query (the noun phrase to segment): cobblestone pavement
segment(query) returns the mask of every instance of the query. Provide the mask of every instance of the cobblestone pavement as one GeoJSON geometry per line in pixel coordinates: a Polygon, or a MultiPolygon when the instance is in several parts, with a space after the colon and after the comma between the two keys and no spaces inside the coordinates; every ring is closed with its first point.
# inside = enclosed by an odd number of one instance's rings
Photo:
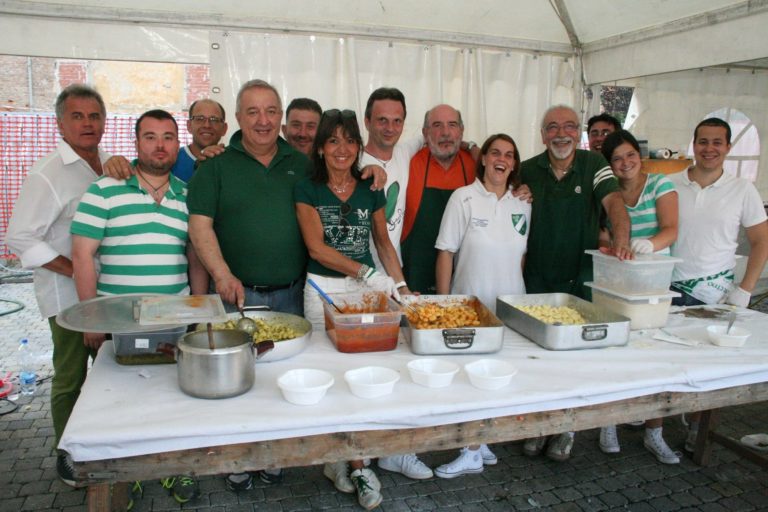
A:
{"type": "MultiPolygon", "coordinates": [[[[661,465],[643,448],[641,432],[620,427],[621,454],[605,455],[597,447],[597,429],[577,434],[572,459],[560,464],[544,458],[528,459],[521,454],[521,443],[508,443],[491,446],[499,458],[499,465],[487,467],[483,473],[449,480],[435,478],[419,482],[376,468],[383,487],[382,511],[500,511],[525,510],[578,511],[626,510],[640,511],[768,511],[768,472],[716,445],[709,467],[698,467],[686,456],[679,465],[661,465]]],[[[17,371],[15,352],[19,337],[27,336],[34,348],[39,374],[44,379],[34,396],[16,398],[17,410],[0,416],[0,511],[85,511],[85,491],[72,489],[57,480],[53,450],[53,432],[49,408],[51,343],[46,322],[40,319],[30,284],[5,284],[0,285],[0,299],[18,300],[27,306],[21,311],[0,317],[0,372],[17,371]]],[[[360,510],[353,496],[337,493],[318,467],[286,469],[284,483],[271,486],[258,482],[252,490],[238,494],[227,491],[221,477],[201,478],[201,497],[181,507],[155,482],[145,482],[144,497],[136,501],[135,511],[198,510],[226,512],[324,510],[360,510]]],[[[768,431],[768,402],[725,409],[720,431],[737,439],[746,434],[768,431]]],[[[672,447],[681,448],[685,433],[678,418],[667,418],[664,435],[672,447]]],[[[422,459],[432,467],[453,459],[455,450],[422,455],[422,459]]],[[[0,312],[7,311],[12,304],[0,302],[0,312]]]]}

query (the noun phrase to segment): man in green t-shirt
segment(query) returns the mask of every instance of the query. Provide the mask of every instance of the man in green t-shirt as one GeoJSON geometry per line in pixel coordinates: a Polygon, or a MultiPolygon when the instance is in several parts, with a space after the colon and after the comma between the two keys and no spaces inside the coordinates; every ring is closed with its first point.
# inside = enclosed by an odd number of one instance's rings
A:
{"type": "MultiPolygon", "coordinates": [[[[547,110],[542,120],[541,135],[547,151],[521,163],[520,169],[522,182],[530,187],[533,196],[531,224],[524,270],[526,293],[546,293],[563,292],[589,299],[589,294],[583,283],[592,279],[592,260],[584,251],[598,248],[600,208],[604,207],[613,230],[612,253],[621,259],[632,258],[629,242],[630,222],[618,186],[618,182],[604,158],[599,153],[576,149],[582,132],[577,113],[570,106],[558,105],[547,110]]],[[[547,457],[560,461],[568,459],[573,445],[574,432],[566,432],[550,439],[547,457]]],[[[547,443],[547,437],[527,439],[523,452],[532,457],[542,452],[547,443]]]]}

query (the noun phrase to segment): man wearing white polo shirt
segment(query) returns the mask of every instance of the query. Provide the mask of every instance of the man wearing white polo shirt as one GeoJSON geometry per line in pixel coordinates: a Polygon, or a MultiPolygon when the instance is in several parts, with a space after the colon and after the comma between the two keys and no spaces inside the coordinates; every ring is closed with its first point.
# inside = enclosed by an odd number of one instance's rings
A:
{"type": "MultiPolygon", "coordinates": [[[[768,258],[768,223],[764,207],[758,191],[750,181],[725,174],[723,164],[731,148],[731,129],[728,123],[718,118],[709,118],[698,124],[694,132],[693,144],[695,163],[685,171],[670,176],[679,196],[679,228],[677,241],[672,245],[672,255],[684,259],[676,265],[672,277],[672,289],[682,293],[682,297],[672,300],[675,305],[691,305],[724,303],[747,308],[752,292],[768,258]],[[734,283],[734,271],[739,227],[744,226],[750,247],[745,274],[739,284],[734,283]]],[[[687,451],[693,451],[697,437],[700,413],[689,415],[689,430],[685,445],[687,451]]]]}

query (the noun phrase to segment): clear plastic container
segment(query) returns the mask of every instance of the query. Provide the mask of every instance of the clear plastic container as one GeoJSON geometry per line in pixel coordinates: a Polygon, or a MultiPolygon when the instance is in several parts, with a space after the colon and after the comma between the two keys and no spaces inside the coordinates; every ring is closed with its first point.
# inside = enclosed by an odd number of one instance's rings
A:
{"type": "Polygon", "coordinates": [[[680,296],[680,293],[672,292],[656,295],[629,295],[617,293],[598,286],[593,283],[584,283],[592,288],[592,300],[593,304],[630,319],[630,330],[659,328],[666,326],[672,298],[680,296]]]}
{"type": "Polygon", "coordinates": [[[665,294],[669,291],[673,269],[676,262],[682,262],[682,259],[658,254],[636,255],[635,259],[622,261],[614,256],[604,254],[597,250],[588,250],[584,252],[593,256],[593,280],[594,284],[604,289],[621,294],[636,295],[644,295],[665,294]]]}
{"type": "Polygon", "coordinates": [[[365,293],[328,294],[334,302],[344,313],[339,313],[334,307],[324,302],[325,325],[328,336],[334,343],[339,352],[368,352],[393,350],[397,345],[402,312],[399,306],[383,292],[363,292],[365,293]]]}
{"type": "Polygon", "coordinates": [[[112,336],[116,359],[118,363],[126,365],[175,363],[174,351],[178,340],[186,333],[187,327],[181,326],[175,328],[159,330],[152,332],[130,333],[113,333],[112,336]]]}

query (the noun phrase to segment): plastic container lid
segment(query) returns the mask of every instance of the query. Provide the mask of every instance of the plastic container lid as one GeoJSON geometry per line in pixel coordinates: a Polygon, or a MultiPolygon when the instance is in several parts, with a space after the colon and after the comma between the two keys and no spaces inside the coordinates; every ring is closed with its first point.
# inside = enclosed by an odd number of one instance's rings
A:
{"type": "Polygon", "coordinates": [[[669,291],[668,293],[658,294],[626,294],[615,291],[608,288],[597,285],[592,282],[585,282],[584,285],[604,293],[624,300],[630,302],[638,302],[650,304],[658,304],[661,300],[670,299],[681,296],[679,292],[669,291]]]}
{"type": "MultiPolygon", "coordinates": [[[[635,255],[635,258],[630,260],[621,260],[621,264],[638,265],[651,265],[675,263],[683,262],[683,259],[675,257],[652,253],[654,254],[645,254],[635,255]]],[[[598,250],[585,250],[585,253],[592,256],[608,260],[614,260],[619,263],[618,258],[612,255],[605,254],[598,250]]]]}

